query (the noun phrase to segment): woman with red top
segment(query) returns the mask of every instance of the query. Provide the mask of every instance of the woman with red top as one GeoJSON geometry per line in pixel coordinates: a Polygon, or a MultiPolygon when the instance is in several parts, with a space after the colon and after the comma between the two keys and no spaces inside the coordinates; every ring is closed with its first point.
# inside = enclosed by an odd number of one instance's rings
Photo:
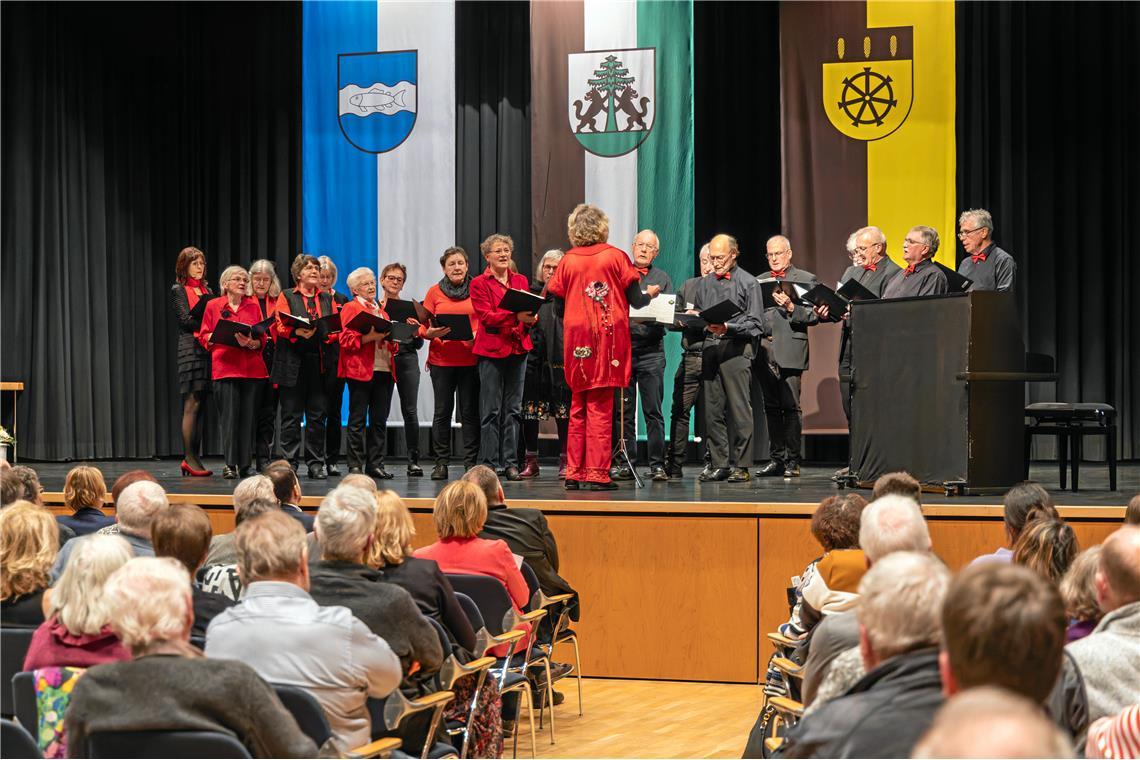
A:
{"type": "Polygon", "coordinates": [[[565,380],[573,393],[567,441],[566,489],[577,490],[581,481],[587,482],[592,490],[611,490],[617,487],[609,478],[615,389],[628,387],[631,368],[631,348],[629,326],[629,306],[642,307],[661,291],[659,286],[651,285],[644,294],[640,289],[640,277],[626,253],[608,244],[608,218],[602,210],[591,205],[580,203],[568,217],[568,236],[573,248],[566,253],[547,285],[547,292],[562,300],[565,380]]]}
{"type": "Polygon", "coordinates": [[[513,241],[508,235],[492,234],[479,247],[489,266],[483,273],[473,278],[469,288],[474,313],[480,324],[480,330],[475,337],[472,353],[476,354],[480,387],[480,462],[505,475],[508,480],[517,481],[521,479],[518,466],[518,441],[521,419],[521,407],[527,356],[533,346],[528,333],[529,327],[537,321],[536,314],[529,312],[516,314],[500,308],[499,303],[509,289],[528,290],[528,281],[524,275],[512,272],[513,241]]]}
{"type": "Polygon", "coordinates": [[[255,419],[258,406],[258,392],[267,372],[261,352],[264,338],[236,334],[237,347],[211,341],[212,334],[221,319],[252,325],[261,321],[261,313],[255,298],[249,295],[249,275],[241,266],[230,266],[219,277],[219,286],[224,295],[212,300],[207,304],[198,336],[201,345],[211,352],[213,378],[220,408],[225,462],[223,478],[234,479],[255,474],[251,464],[255,419]]]}
{"type": "Polygon", "coordinates": [[[334,340],[317,320],[333,313],[334,303],[331,297],[319,289],[320,267],[317,257],[302,253],[294,259],[290,271],[296,286],[281,293],[275,306],[278,320],[272,379],[280,391],[281,415],[281,445],[283,456],[296,471],[301,451],[301,420],[305,419],[305,455],[309,478],[326,480],[325,455],[327,404],[324,374],[337,371],[329,344],[334,340]],[[291,314],[314,323],[309,327],[294,327],[282,318],[282,314],[291,314]]]}
{"type": "Polygon", "coordinates": [[[204,468],[198,456],[201,434],[201,414],[203,403],[211,388],[210,355],[199,344],[195,336],[200,326],[200,319],[191,314],[200,299],[212,295],[205,278],[206,263],[204,252],[194,247],[187,247],[181,250],[176,261],[176,282],[171,289],[170,302],[178,323],[178,343],[177,362],[180,391],[183,398],[183,408],[181,425],[184,453],[181,469],[184,475],[207,476],[213,474],[204,468]]]}
{"type": "MultiPolygon", "coordinates": [[[[399,346],[393,357],[396,390],[399,395],[407,457],[406,474],[411,477],[423,477],[423,471],[419,463],[419,437],[418,402],[421,372],[418,352],[423,346],[423,338],[411,331],[393,335],[392,340],[399,346]]],[[[381,307],[385,308],[390,299],[401,299],[401,292],[407,277],[407,269],[401,262],[386,264],[381,271],[379,283],[381,290],[381,307]]],[[[419,327],[418,322],[411,320],[415,327],[419,327]]]]}
{"type": "MultiPolygon", "coordinates": [[[[327,475],[336,477],[341,474],[338,465],[340,455],[342,431],[341,414],[345,383],[336,370],[339,365],[339,334],[325,348],[331,370],[325,372],[325,389],[328,405],[325,442],[326,466],[327,475]]],[[[340,311],[350,298],[335,290],[338,277],[337,267],[330,257],[322,255],[318,257],[320,268],[319,284],[321,292],[326,293],[331,297],[334,312],[340,311]]]]}
{"type": "MultiPolygon", "coordinates": [[[[464,470],[476,465],[479,451],[479,381],[475,370],[476,358],[472,350],[474,340],[449,340],[450,328],[421,326],[419,335],[430,341],[427,365],[434,392],[434,412],[431,433],[432,452],[436,463],[431,474],[432,480],[447,480],[451,446],[451,423],[457,394],[464,446],[464,470]]],[[[424,307],[433,314],[465,314],[471,322],[473,334],[478,334],[478,325],[469,291],[470,282],[468,254],[462,247],[450,247],[439,258],[444,274],[440,281],[429,289],[423,300],[424,307]]]]}
{"type": "MultiPolygon", "coordinates": [[[[268,463],[274,459],[273,453],[279,392],[268,377],[263,383],[259,395],[259,404],[256,417],[254,452],[257,471],[262,471],[268,463]]],[[[276,302],[281,292],[280,282],[273,262],[263,259],[252,262],[250,269],[251,288],[263,320],[275,314],[276,302]]],[[[272,331],[267,333],[262,355],[268,373],[272,374],[275,341],[272,331]]]]}
{"type": "Polygon", "coordinates": [[[348,326],[362,311],[386,319],[386,314],[376,300],[377,285],[375,275],[370,268],[357,268],[347,276],[346,283],[353,297],[341,310],[342,329],[339,335],[338,376],[347,383],[349,391],[349,408],[347,444],[347,457],[350,474],[362,473],[367,465],[367,474],[373,478],[388,479],[393,477],[382,467],[386,444],[386,426],[394,384],[392,357],[396,345],[386,340],[388,332],[377,332],[374,327],[363,333],[348,326]],[[367,421],[367,446],[365,431],[367,421]]]}

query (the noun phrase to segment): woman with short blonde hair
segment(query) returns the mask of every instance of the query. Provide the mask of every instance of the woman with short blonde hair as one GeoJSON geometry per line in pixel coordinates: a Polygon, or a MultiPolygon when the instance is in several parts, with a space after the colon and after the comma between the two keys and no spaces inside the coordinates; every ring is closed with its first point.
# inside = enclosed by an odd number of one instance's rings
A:
{"type": "Polygon", "coordinates": [[[579,204],[570,214],[567,221],[567,227],[569,242],[575,247],[585,247],[607,242],[609,233],[609,220],[607,215],[599,208],[590,204],[579,204]]]}
{"type": "Polygon", "coordinates": [[[44,622],[42,598],[50,583],[50,572],[59,550],[58,527],[51,514],[44,509],[30,502],[20,500],[0,511],[0,624],[4,627],[36,627],[44,622]]]}
{"type": "MultiPolygon", "coordinates": [[[[260,385],[255,425],[254,452],[257,471],[262,471],[272,458],[279,398],[279,393],[273,382],[266,378],[260,385]]],[[[276,314],[276,302],[282,290],[274,263],[266,259],[258,259],[250,265],[250,277],[252,294],[264,320],[276,314]]],[[[271,330],[262,350],[262,356],[268,374],[272,374],[276,346],[271,330]]]]}
{"type": "Polygon", "coordinates": [[[377,508],[373,542],[366,553],[365,563],[376,569],[400,564],[413,554],[412,541],[415,535],[415,529],[410,512],[396,492],[388,489],[377,491],[375,498],[377,508]]]}
{"type": "Polygon", "coordinates": [[[115,519],[106,515],[101,509],[108,491],[101,470],[93,466],[81,465],[69,471],[66,477],[63,494],[65,504],[74,514],[56,516],[57,521],[73,530],[77,536],[88,535],[115,523],[115,519]]]}
{"type": "MultiPolygon", "coordinates": [[[[325,446],[327,475],[337,476],[341,474],[338,466],[340,455],[342,430],[341,417],[341,410],[345,387],[345,382],[335,370],[339,362],[340,343],[334,339],[326,347],[328,365],[333,371],[324,372],[327,413],[325,433],[325,446]]],[[[335,289],[338,279],[337,266],[329,256],[323,254],[317,258],[320,266],[319,288],[331,297],[333,312],[339,312],[351,299],[335,289]]]]}
{"type": "Polygon", "coordinates": [[[1076,556],[1060,583],[1060,591],[1066,607],[1066,614],[1069,620],[1066,635],[1066,643],[1070,643],[1086,636],[1094,630],[1104,614],[1099,607],[1096,585],[1096,576],[1099,566],[1101,546],[1097,545],[1085,550],[1076,556]]]}
{"type": "Polygon", "coordinates": [[[134,556],[130,545],[122,536],[94,534],[78,539],[61,576],[44,598],[48,620],[39,627],[33,636],[24,664],[24,671],[47,667],[89,667],[103,663],[130,659],[130,653],[121,643],[110,627],[110,615],[104,591],[108,578],[134,556]]]}

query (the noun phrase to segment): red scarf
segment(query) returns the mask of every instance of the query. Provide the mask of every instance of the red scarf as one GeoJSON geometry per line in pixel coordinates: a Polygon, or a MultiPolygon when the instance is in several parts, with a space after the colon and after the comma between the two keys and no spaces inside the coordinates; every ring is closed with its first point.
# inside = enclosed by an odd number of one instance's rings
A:
{"type": "Polygon", "coordinates": [[[187,277],[184,285],[190,310],[194,308],[202,296],[197,291],[200,287],[204,294],[206,292],[201,280],[187,277]]]}

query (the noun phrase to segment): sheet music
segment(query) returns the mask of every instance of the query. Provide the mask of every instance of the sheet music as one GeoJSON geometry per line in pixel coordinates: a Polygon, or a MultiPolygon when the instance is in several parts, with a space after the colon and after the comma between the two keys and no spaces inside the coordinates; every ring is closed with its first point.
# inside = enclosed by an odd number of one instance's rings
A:
{"type": "Polygon", "coordinates": [[[652,299],[648,305],[644,307],[630,309],[630,320],[652,321],[670,325],[674,322],[677,295],[662,293],[652,299]]]}

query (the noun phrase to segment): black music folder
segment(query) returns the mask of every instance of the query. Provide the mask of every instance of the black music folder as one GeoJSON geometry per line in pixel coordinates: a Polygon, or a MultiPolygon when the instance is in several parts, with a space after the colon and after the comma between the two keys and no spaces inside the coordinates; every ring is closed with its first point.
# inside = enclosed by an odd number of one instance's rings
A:
{"type": "Polygon", "coordinates": [[[544,298],[528,291],[512,288],[507,290],[497,307],[517,314],[526,312],[536,313],[545,302],[544,298]]]}
{"type": "Polygon", "coordinates": [[[836,292],[849,301],[861,301],[878,300],[878,296],[854,279],[849,279],[840,286],[836,292]]]}
{"type": "Polygon", "coordinates": [[[683,332],[687,330],[703,330],[709,324],[701,315],[680,312],[675,315],[675,320],[673,324],[666,328],[667,330],[683,332]]]}
{"type": "Polygon", "coordinates": [[[275,317],[270,317],[253,325],[233,320],[221,319],[215,326],[210,338],[210,342],[235,347],[241,347],[235,336],[239,334],[249,337],[259,338],[264,335],[275,321],[275,317]]]}
{"type": "Polygon", "coordinates": [[[795,283],[781,279],[771,278],[773,279],[758,280],[757,282],[761,289],[764,308],[783,308],[776,303],[773,294],[777,290],[785,294],[796,303],[801,302],[801,290],[797,288],[795,283]]]}
{"type": "Polygon", "coordinates": [[[715,305],[701,311],[699,315],[707,324],[723,324],[744,312],[735,302],[726,299],[715,305]]]}
{"type": "Polygon", "coordinates": [[[835,291],[824,284],[820,283],[803,294],[803,300],[815,306],[820,307],[826,305],[829,311],[828,321],[840,321],[847,308],[847,301],[835,291]]]}
{"type": "Polygon", "coordinates": [[[384,310],[393,322],[405,322],[409,319],[413,319],[422,324],[428,324],[435,316],[416,300],[388,299],[384,305],[384,310]]]}
{"type": "Polygon", "coordinates": [[[200,325],[207,303],[214,297],[207,295],[202,295],[193,308],[191,308],[189,313],[192,318],[200,325]]]}
{"type": "Polygon", "coordinates": [[[474,339],[470,318],[467,314],[435,314],[434,321],[436,327],[446,327],[450,328],[450,332],[439,339],[443,340],[451,340],[468,341],[474,339]]]}
{"type": "Polygon", "coordinates": [[[940,268],[946,276],[948,284],[948,292],[953,293],[963,293],[968,291],[973,284],[972,280],[960,274],[955,270],[940,263],[932,259],[932,262],[940,268]]]}
{"type": "Polygon", "coordinates": [[[367,334],[370,330],[374,329],[379,333],[391,332],[392,323],[388,320],[365,311],[361,311],[343,327],[353,330],[362,334],[367,334]]]}
{"type": "Polygon", "coordinates": [[[295,329],[298,328],[306,329],[315,328],[322,329],[327,333],[332,333],[340,331],[342,329],[339,312],[328,315],[318,318],[315,322],[306,317],[297,316],[291,313],[282,311],[277,313],[281,318],[284,324],[295,329]]]}

